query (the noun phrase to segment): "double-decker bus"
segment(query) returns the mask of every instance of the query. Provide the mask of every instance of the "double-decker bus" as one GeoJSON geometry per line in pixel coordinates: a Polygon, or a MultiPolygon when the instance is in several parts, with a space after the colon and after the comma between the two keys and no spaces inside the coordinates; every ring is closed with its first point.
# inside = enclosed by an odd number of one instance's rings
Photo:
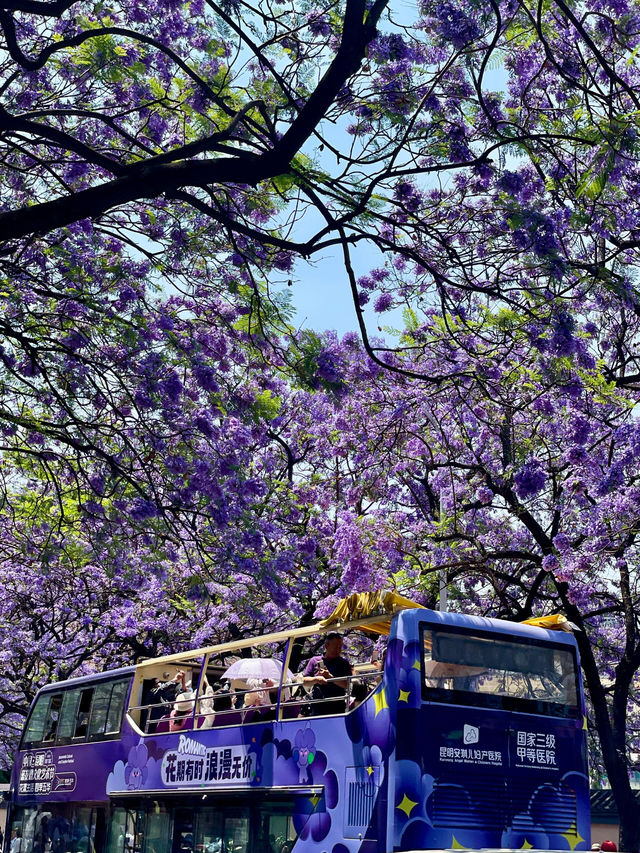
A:
{"type": "Polygon", "coordinates": [[[140,662],[136,666],[48,685],[39,691],[30,711],[13,768],[8,829],[23,853],[357,853],[459,848],[590,849],[585,717],[577,647],[572,635],[535,626],[424,609],[391,595],[376,595],[374,612],[362,610],[362,597],[351,596],[329,619],[316,625],[140,662]],[[308,655],[318,652],[325,633],[338,630],[346,636],[389,634],[383,670],[360,664],[345,678],[336,679],[340,699],[329,702],[288,670],[294,644],[303,644],[308,655]],[[276,672],[256,686],[236,677],[211,695],[226,673],[247,674],[254,667],[256,673],[276,672]],[[173,680],[184,690],[171,702],[158,698],[173,680]],[[258,706],[249,702],[249,693],[263,696],[258,706]]]}

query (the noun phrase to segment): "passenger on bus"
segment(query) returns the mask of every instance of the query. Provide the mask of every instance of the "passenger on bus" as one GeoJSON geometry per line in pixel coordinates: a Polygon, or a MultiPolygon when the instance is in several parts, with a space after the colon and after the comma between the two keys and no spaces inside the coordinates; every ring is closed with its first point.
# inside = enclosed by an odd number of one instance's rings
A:
{"type": "Polygon", "coordinates": [[[244,697],[244,708],[247,709],[244,719],[247,722],[255,721],[259,719],[264,720],[275,719],[275,712],[269,692],[270,689],[277,685],[270,679],[261,680],[253,678],[246,679],[246,686],[248,690],[244,697]]]}
{"type": "Polygon", "coordinates": [[[173,731],[184,728],[187,721],[193,713],[195,700],[195,692],[191,685],[191,681],[187,681],[185,676],[185,680],[181,682],[184,685],[182,690],[177,694],[170,716],[170,731],[173,731]]]}
{"type": "Polygon", "coordinates": [[[214,692],[205,674],[203,678],[199,694],[199,702],[198,715],[200,719],[200,723],[199,728],[208,729],[212,727],[215,719],[214,700],[214,692]]]}
{"type": "Polygon", "coordinates": [[[11,830],[10,853],[20,853],[21,845],[21,831],[18,827],[11,830]]]}
{"type": "Polygon", "coordinates": [[[226,680],[221,687],[214,692],[213,701],[213,706],[216,714],[215,726],[228,725],[236,722],[236,698],[235,691],[226,680]]]}
{"type": "Polygon", "coordinates": [[[173,703],[176,699],[178,694],[187,690],[187,678],[185,670],[178,670],[172,679],[170,671],[165,671],[162,675],[163,681],[158,681],[151,691],[154,704],[163,703],[173,703]]]}
{"type": "Polygon", "coordinates": [[[314,714],[329,714],[344,713],[346,709],[345,704],[346,690],[349,678],[353,673],[353,669],[349,661],[341,655],[343,643],[343,639],[340,634],[334,632],[327,634],[325,640],[325,654],[311,657],[304,670],[303,684],[313,686],[313,699],[330,699],[335,701],[324,702],[312,705],[314,714]]]}
{"type": "Polygon", "coordinates": [[[352,680],[349,705],[349,710],[351,710],[358,706],[367,696],[369,692],[369,688],[368,683],[360,680],[352,680]]]}

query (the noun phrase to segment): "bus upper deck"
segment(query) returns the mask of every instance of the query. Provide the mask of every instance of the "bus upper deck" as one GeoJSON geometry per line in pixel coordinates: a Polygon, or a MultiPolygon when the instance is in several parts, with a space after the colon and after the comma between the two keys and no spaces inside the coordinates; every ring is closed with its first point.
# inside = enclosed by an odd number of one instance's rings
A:
{"type": "Polygon", "coordinates": [[[12,820],[24,838],[22,853],[81,853],[86,843],[98,853],[283,853],[289,850],[346,853],[456,847],[546,847],[550,849],[588,849],[589,836],[588,801],[583,703],[576,645],[570,634],[457,614],[443,614],[387,601],[387,613],[345,613],[323,624],[142,662],[138,666],[46,687],[38,694],[27,722],[12,779],[12,820]],[[289,670],[296,643],[306,643],[307,656],[315,657],[328,633],[338,629],[344,633],[389,634],[383,671],[369,660],[354,669],[316,676],[307,666],[289,670]]]}

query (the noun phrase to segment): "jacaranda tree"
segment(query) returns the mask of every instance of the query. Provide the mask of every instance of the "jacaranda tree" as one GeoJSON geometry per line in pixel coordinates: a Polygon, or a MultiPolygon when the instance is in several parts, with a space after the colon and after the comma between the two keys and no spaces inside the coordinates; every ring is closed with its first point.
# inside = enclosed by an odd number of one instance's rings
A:
{"type": "Polygon", "coordinates": [[[192,632],[214,637],[228,595],[241,631],[283,618],[307,618],[334,594],[387,580],[418,588],[442,568],[479,610],[517,617],[558,605],[584,630],[579,634],[602,756],[622,816],[624,846],[639,851],[627,773],[635,749],[633,687],[639,664],[635,559],[635,406],[638,389],[636,267],[638,259],[638,11],[628,0],[532,3],[521,0],[427,0],[410,7],[380,0],[309,3],[182,2],[14,0],[0,4],[2,43],[0,92],[0,290],[3,573],[14,596],[3,603],[3,657],[20,619],[20,659],[31,680],[22,694],[6,687],[5,718],[14,727],[35,682],[187,642],[192,632]],[[304,273],[305,261],[333,251],[358,313],[361,341],[294,332],[284,288],[304,273]],[[370,338],[362,310],[369,302],[382,319],[391,308],[405,308],[406,329],[397,346],[370,338]],[[65,609],[47,613],[58,588],[65,609]]]}

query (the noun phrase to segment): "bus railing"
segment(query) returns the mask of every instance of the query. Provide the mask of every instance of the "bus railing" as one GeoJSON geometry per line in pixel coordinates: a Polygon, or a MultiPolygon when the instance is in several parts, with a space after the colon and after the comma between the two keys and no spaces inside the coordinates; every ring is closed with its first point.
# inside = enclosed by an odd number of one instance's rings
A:
{"type": "Polygon", "coordinates": [[[314,716],[325,716],[347,713],[355,708],[375,689],[382,676],[380,671],[374,670],[337,678],[328,678],[321,684],[309,684],[296,680],[279,685],[265,685],[257,689],[222,689],[209,696],[196,695],[192,698],[130,706],[128,712],[133,719],[139,718],[138,728],[145,734],[155,734],[278,721],[314,716]],[[337,695],[326,695],[325,686],[335,684],[344,692],[337,695]],[[261,694],[259,702],[255,702],[255,693],[261,694]],[[177,704],[191,706],[177,710],[177,704]],[[213,710],[208,706],[213,701],[213,710]]]}

